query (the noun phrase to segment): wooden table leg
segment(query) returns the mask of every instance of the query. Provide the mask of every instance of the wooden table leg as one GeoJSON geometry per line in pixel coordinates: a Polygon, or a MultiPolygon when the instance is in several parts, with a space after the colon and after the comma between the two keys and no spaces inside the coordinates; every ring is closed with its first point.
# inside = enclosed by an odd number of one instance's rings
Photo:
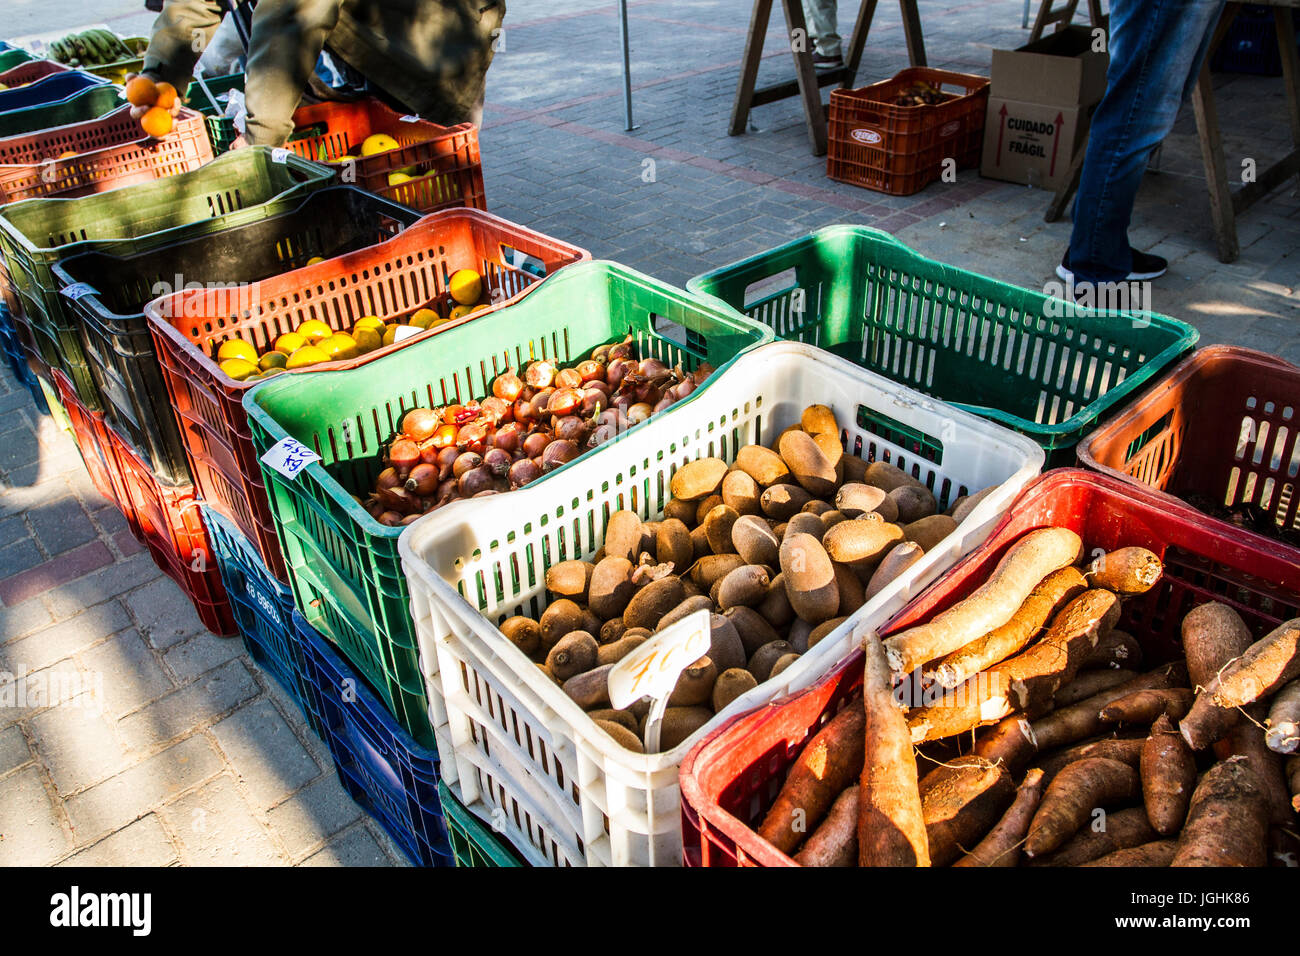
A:
{"type": "Polygon", "coordinates": [[[1278,6],[1274,8],[1274,13],[1286,92],[1288,114],[1294,150],[1300,150],[1300,57],[1297,53],[1297,42],[1291,8],[1278,6]]]}
{"type": "Polygon", "coordinates": [[[912,66],[926,66],[927,62],[921,24],[916,0],[900,0],[900,8],[910,62],[912,66]]]}
{"type": "Polygon", "coordinates": [[[861,59],[874,16],[878,0],[863,0],[859,8],[859,12],[849,44],[848,55],[845,60],[845,75],[840,85],[842,89],[848,89],[854,86],[861,59]]]}
{"type": "Polygon", "coordinates": [[[1239,254],[1232,194],[1228,182],[1217,111],[1213,95],[1211,74],[1207,56],[1193,95],[1193,104],[1209,194],[1212,220],[1219,259],[1226,263],[1235,261],[1239,254]]]}
{"type": "Polygon", "coordinates": [[[820,91],[820,86],[809,46],[807,29],[802,6],[802,0],[782,0],[787,24],[787,37],[794,37],[797,32],[806,39],[798,50],[791,45],[795,66],[799,94],[803,104],[807,129],[814,157],[825,155],[827,151],[827,122],[820,91]]]}
{"type": "Polygon", "coordinates": [[[750,22],[738,85],[732,113],[729,134],[735,136],[744,134],[747,129],[749,115],[762,56],[764,41],[770,17],[772,0],[755,0],[750,22]]]}

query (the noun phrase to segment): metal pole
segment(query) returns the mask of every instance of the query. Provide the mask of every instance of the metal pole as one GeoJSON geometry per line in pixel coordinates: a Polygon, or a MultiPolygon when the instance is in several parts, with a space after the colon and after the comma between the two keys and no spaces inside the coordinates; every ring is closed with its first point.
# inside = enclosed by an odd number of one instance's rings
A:
{"type": "Polygon", "coordinates": [[[633,123],[630,69],[629,35],[627,13],[627,0],[620,0],[619,4],[620,22],[620,31],[622,47],[625,118],[625,131],[631,131],[637,128],[633,123]]]}

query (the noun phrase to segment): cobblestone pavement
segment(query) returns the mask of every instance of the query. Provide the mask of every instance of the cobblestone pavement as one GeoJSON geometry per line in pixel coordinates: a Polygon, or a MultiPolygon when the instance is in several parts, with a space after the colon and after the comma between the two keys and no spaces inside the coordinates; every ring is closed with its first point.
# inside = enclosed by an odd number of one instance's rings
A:
{"type": "MultiPolygon", "coordinates": [[[[135,544],[119,515],[96,494],[70,441],[34,408],[6,371],[0,383],[0,670],[61,679],[71,699],[0,710],[0,864],[107,863],[395,863],[403,859],[384,834],[341,792],[326,751],[276,684],[250,661],[238,642],[207,635],[176,588],[135,544]]],[[[584,0],[557,6],[536,0],[510,0],[503,45],[492,68],[481,140],[490,209],[673,283],[835,222],[861,223],[885,228],[926,255],[1018,284],[1042,288],[1068,239],[1069,223],[1043,223],[1048,193],[982,179],[970,169],[913,197],[894,198],[829,181],[824,160],[810,155],[797,100],[757,108],[747,136],[725,135],[748,18],[746,5],[716,0],[629,3],[636,129],[624,131],[616,4],[584,0]]],[[[1140,193],[1132,241],[1171,258],[1171,273],[1155,286],[1153,308],[1196,324],[1204,341],[1249,345],[1300,362],[1296,257],[1300,254],[1300,201],[1293,180],[1240,218],[1241,258],[1229,266],[1216,261],[1191,112],[1187,110],[1140,193]]],[[[987,74],[990,49],[1024,43],[1018,1],[983,0],[960,4],[920,0],[931,66],[987,74]]],[[[1280,80],[1226,75],[1217,84],[1230,171],[1252,157],[1262,169],[1288,142],[1280,80]]],[[[880,80],[907,65],[896,6],[883,2],[867,48],[861,82],[880,80]]],[[[8,33],[49,37],[82,26],[79,8],[16,0],[8,33]]],[[[146,33],[152,18],[134,2],[112,0],[99,8],[103,21],[123,33],[146,33]]],[[[759,82],[792,76],[776,13],[759,82]]],[[[841,34],[851,31],[849,3],[841,11],[841,34]]]]}

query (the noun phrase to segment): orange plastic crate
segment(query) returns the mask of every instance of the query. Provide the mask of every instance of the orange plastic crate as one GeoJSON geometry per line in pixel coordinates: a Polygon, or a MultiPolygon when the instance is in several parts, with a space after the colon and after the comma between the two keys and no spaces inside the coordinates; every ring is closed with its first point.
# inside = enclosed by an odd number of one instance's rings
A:
{"type": "Polygon", "coordinates": [[[131,118],[128,105],[103,117],[24,135],[0,139],[0,201],[15,202],[23,199],[56,196],[74,198],[195,170],[214,158],[202,114],[182,108],[171,134],[160,140],[145,135],[138,121],[131,118]],[[59,159],[65,152],[77,155],[59,159]]]}
{"type": "Polygon", "coordinates": [[[413,117],[404,117],[372,98],[351,102],[327,102],[299,108],[294,114],[295,138],[286,145],[306,159],[337,167],[340,180],[424,212],[456,207],[486,208],[477,128],[469,123],[446,127],[413,117]],[[388,134],[399,144],[399,148],[365,157],[358,156],[363,141],[372,134],[388,134]],[[415,166],[419,179],[390,186],[389,175],[415,166]]]}
{"type": "Polygon", "coordinates": [[[827,176],[834,180],[897,196],[914,194],[942,176],[944,159],[955,159],[958,170],[979,165],[990,80],[984,77],[920,67],[901,70],[895,77],[860,89],[832,91],[829,104],[827,176]],[[947,94],[949,99],[935,105],[897,106],[890,101],[916,83],[924,83],[947,94]]]}

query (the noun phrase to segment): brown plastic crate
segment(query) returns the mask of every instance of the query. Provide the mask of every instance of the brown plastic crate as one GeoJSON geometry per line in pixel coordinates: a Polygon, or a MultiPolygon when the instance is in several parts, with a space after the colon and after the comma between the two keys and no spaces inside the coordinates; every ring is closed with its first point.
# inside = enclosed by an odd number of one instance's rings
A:
{"type": "Polygon", "coordinates": [[[944,159],[953,158],[958,169],[978,166],[990,83],[985,77],[914,66],[900,72],[891,79],[854,90],[833,90],[829,106],[827,176],[834,180],[897,196],[914,194],[942,176],[944,159]],[[907,107],[891,105],[891,99],[919,81],[943,91],[950,99],[935,105],[907,107]]]}
{"type": "Polygon", "coordinates": [[[1081,464],[1132,484],[1140,484],[1187,503],[1222,521],[1233,511],[1244,520],[1243,532],[1253,534],[1252,527],[1274,531],[1265,536],[1300,550],[1300,368],[1268,354],[1231,346],[1210,346],[1193,353],[1144,394],[1080,443],[1078,453],[1081,464]]]}

